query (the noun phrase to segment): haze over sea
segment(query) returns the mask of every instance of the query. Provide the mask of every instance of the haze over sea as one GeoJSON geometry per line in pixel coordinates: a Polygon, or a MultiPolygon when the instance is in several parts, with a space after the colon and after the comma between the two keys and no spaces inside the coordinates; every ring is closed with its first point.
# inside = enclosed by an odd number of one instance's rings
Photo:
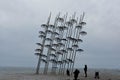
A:
{"type": "MultiPolygon", "coordinates": [[[[41,75],[37,75],[33,74],[35,73],[35,68],[31,68],[17,67],[0,67],[0,80],[67,80],[65,79],[69,80],[73,80],[73,76],[69,77],[68,78],[65,74],[64,77],[60,75],[53,75],[51,74],[47,75],[39,74],[41,75]]],[[[94,73],[95,71],[99,71],[100,73],[100,80],[110,80],[108,79],[115,80],[120,80],[120,70],[116,69],[88,69],[88,76],[89,77],[85,78],[84,77],[83,69],[78,69],[80,70],[80,74],[79,76],[80,80],[87,80],[85,79],[90,80],[95,80],[94,77],[94,73]]]]}
{"type": "MultiPolygon", "coordinates": [[[[27,67],[0,67],[0,74],[9,73],[7,74],[16,73],[33,73],[34,74],[36,69],[35,68],[27,67]]],[[[108,72],[115,74],[120,74],[120,69],[108,69],[98,68],[96,69],[92,68],[88,68],[89,73],[90,72],[94,72],[93,73],[96,71],[104,72],[104,71],[108,72]],[[113,72],[114,72],[115,73],[113,73],[113,72]]],[[[84,72],[82,68],[76,68],[80,70],[80,72],[84,72]]],[[[43,68],[41,68],[40,72],[43,72],[43,68]]],[[[52,69],[49,69],[49,73],[50,71],[52,69]]]]}

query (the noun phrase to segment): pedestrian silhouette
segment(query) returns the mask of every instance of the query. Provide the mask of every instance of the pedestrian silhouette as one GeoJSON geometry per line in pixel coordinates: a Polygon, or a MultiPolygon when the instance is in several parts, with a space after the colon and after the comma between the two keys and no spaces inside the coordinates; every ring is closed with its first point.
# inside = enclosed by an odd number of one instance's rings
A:
{"type": "Polygon", "coordinates": [[[99,79],[99,72],[95,72],[95,79],[99,79]]]}
{"type": "Polygon", "coordinates": [[[87,65],[85,65],[84,69],[85,77],[87,77],[87,65]]]}
{"type": "Polygon", "coordinates": [[[67,68],[66,72],[67,76],[70,76],[70,72],[67,68]]]}
{"type": "Polygon", "coordinates": [[[77,80],[78,76],[80,72],[77,68],[74,72],[74,80],[77,80]]]}

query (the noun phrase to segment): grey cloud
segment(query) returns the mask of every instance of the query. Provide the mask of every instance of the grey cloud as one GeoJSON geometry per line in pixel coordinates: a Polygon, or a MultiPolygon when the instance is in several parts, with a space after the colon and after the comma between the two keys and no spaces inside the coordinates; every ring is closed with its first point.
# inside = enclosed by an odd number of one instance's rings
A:
{"type": "Polygon", "coordinates": [[[83,38],[84,42],[80,44],[81,48],[82,48],[86,51],[82,52],[85,53],[77,56],[81,58],[76,58],[76,66],[78,67],[84,65],[84,63],[89,64],[89,66],[94,67],[103,67],[116,68],[115,64],[116,65],[120,66],[118,64],[120,53],[119,55],[120,49],[119,51],[120,44],[120,40],[119,36],[120,32],[119,24],[120,18],[119,14],[120,10],[119,0],[113,0],[115,1],[109,0],[99,0],[101,1],[95,0],[61,0],[63,1],[57,0],[19,0],[21,1],[15,0],[1,0],[0,3],[0,54],[0,66],[7,66],[11,65],[16,66],[16,64],[19,66],[30,66],[37,65],[34,63],[38,60],[37,59],[34,55],[34,50],[36,47],[35,43],[39,40],[38,35],[38,31],[41,29],[40,26],[42,23],[46,23],[48,15],[49,15],[50,11],[52,12],[52,18],[54,18],[60,11],[63,16],[67,11],[70,15],[76,12],[78,17],[84,12],[86,13],[84,21],[88,22],[87,23],[83,30],[87,31],[88,35],[84,37],[83,38]],[[106,58],[110,61],[111,61],[111,63],[105,62],[106,58]],[[79,59],[81,62],[80,64],[78,61],[79,59]],[[20,59],[22,58],[23,60],[20,59]]]}

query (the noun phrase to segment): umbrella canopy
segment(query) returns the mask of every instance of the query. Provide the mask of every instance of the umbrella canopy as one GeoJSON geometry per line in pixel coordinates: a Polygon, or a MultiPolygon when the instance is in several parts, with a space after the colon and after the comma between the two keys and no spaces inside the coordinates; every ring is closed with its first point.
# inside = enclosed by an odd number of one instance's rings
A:
{"type": "Polygon", "coordinates": [[[62,64],[64,62],[62,61],[57,61],[58,64],[62,64]]]}
{"type": "Polygon", "coordinates": [[[60,45],[56,44],[52,44],[53,47],[58,47],[60,45]]]}
{"type": "Polygon", "coordinates": [[[52,53],[51,53],[48,55],[55,57],[56,57],[56,55],[52,53]]]}
{"type": "Polygon", "coordinates": [[[61,61],[64,63],[68,63],[68,60],[66,59],[61,61]]]}
{"type": "Polygon", "coordinates": [[[40,43],[35,43],[38,45],[42,47],[44,46],[40,43]]]}
{"type": "Polygon", "coordinates": [[[49,26],[46,24],[42,24],[41,27],[47,28],[49,26]]]}
{"type": "Polygon", "coordinates": [[[57,32],[53,32],[54,35],[59,35],[59,33],[57,32]]]}
{"type": "Polygon", "coordinates": [[[74,24],[70,21],[69,21],[67,22],[66,23],[67,26],[72,26],[74,24]]]}
{"type": "Polygon", "coordinates": [[[55,63],[56,63],[58,62],[54,59],[50,59],[49,61],[55,63]]]}
{"type": "Polygon", "coordinates": [[[61,31],[63,31],[64,30],[68,28],[65,26],[59,26],[57,28],[61,31]]]}
{"type": "Polygon", "coordinates": [[[40,49],[35,49],[35,51],[39,52],[43,51],[40,49]]]}
{"type": "Polygon", "coordinates": [[[66,45],[60,42],[57,44],[60,46],[64,46],[66,45]]]}
{"type": "Polygon", "coordinates": [[[66,26],[61,26],[65,29],[68,29],[68,27],[66,26]]]}
{"type": "Polygon", "coordinates": [[[78,20],[74,19],[69,20],[74,24],[75,23],[77,23],[77,21],[78,20]]]}
{"type": "Polygon", "coordinates": [[[36,54],[34,55],[41,56],[41,53],[34,53],[36,54]]]}
{"type": "Polygon", "coordinates": [[[68,49],[66,50],[73,51],[73,49],[71,48],[66,48],[68,49]]]}
{"type": "Polygon", "coordinates": [[[39,33],[45,35],[45,32],[43,31],[39,31],[39,33]]]}
{"type": "Polygon", "coordinates": [[[85,51],[82,49],[77,49],[76,51],[81,52],[85,51]]]}
{"type": "Polygon", "coordinates": [[[55,41],[60,42],[61,40],[59,37],[55,37],[54,39],[55,41]]]}
{"type": "Polygon", "coordinates": [[[67,59],[69,63],[70,62],[73,63],[73,60],[71,59],[67,59]]]}
{"type": "Polygon", "coordinates": [[[77,27],[75,28],[82,29],[82,26],[80,25],[78,25],[74,27],[77,27]]]}
{"type": "Polygon", "coordinates": [[[46,30],[46,32],[51,34],[54,33],[50,30],[46,30]]]}
{"type": "Polygon", "coordinates": [[[71,37],[67,37],[67,39],[72,40],[74,39],[70,36],[71,37]]]}
{"type": "Polygon", "coordinates": [[[86,25],[86,22],[80,22],[79,24],[83,26],[84,25],[86,25]]]}
{"type": "Polygon", "coordinates": [[[63,41],[67,41],[67,39],[63,38],[64,39],[60,39],[63,41]]]}
{"type": "Polygon", "coordinates": [[[83,40],[81,39],[77,39],[78,42],[83,42],[83,40]]]}
{"type": "Polygon", "coordinates": [[[41,61],[42,61],[46,63],[48,62],[44,59],[41,59],[41,61]]]}
{"type": "Polygon", "coordinates": [[[83,36],[87,34],[87,32],[83,31],[82,32],[81,30],[80,35],[84,35],[83,36]]]}
{"type": "Polygon", "coordinates": [[[63,53],[67,53],[68,52],[64,49],[59,50],[63,53]]]}
{"type": "Polygon", "coordinates": [[[51,45],[47,44],[46,43],[45,47],[50,48],[51,48],[51,45]]]}
{"type": "Polygon", "coordinates": [[[75,38],[71,38],[72,41],[77,42],[77,39],[75,38]]]}
{"type": "Polygon", "coordinates": [[[50,49],[51,51],[55,51],[57,50],[51,47],[50,49]]]}
{"type": "Polygon", "coordinates": [[[63,53],[59,51],[57,51],[57,54],[62,55],[63,53]]]}
{"type": "Polygon", "coordinates": [[[51,38],[47,38],[44,40],[51,41],[53,40],[51,38]]]}
{"type": "Polygon", "coordinates": [[[80,46],[76,45],[72,45],[73,48],[78,48],[80,46]]]}
{"type": "Polygon", "coordinates": [[[47,56],[48,55],[42,54],[41,56],[46,58],[47,56]]]}
{"type": "Polygon", "coordinates": [[[39,36],[39,37],[44,39],[46,36],[42,34],[40,35],[39,36]]]}
{"type": "Polygon", "coordinates": [[[59,17],[58,16],[57,21],[62,22],[64,22],[64,19],[59,17]]]}
{"type": "Polygon", "coordinates": [[[49,26],[50,28],[54,28],[55,26],[51,24],[49,26]]]}

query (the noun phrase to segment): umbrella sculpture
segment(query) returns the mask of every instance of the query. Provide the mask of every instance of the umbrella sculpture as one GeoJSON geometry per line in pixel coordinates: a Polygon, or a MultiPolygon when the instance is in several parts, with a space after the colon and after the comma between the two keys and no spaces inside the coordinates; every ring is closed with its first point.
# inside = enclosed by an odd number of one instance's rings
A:
{"type": "Polygon", "coordinates": [[[67,13],[62,17],[60,16],[60,12],[55,18],[54,24],[50,24],[51,14],[51,12],[48,18],[48,19],[48,20],[46,24],[42,24],[41,26],[43,29],[43,31],[39,31],[39,37],[41,41],[41,44],[40,42],[36,43],[39,47],[40,48],[35,49],[36,53],[34,54],[38,56],[38,62],[36,70],[36,74],[39,74],[41,63],[42,61],[45,65],[44,68],[44,72],[42,73],[47,74],[48,72],[48,68],[52,67],[51,68],[51,72],[54,73],[64,74],[67,68],[68,69],[69,69],[72,74],[73,72],[74,66],[76,55],[76,53],[81,52],[84,50],[80,49],[80,42],[84,42],[83,41],[80,36],[83,36],[87,34],[85,31],[82,31],[83,26],[87,23],[83,22],[84,14],[84,13],[79,17],[81,18],[76,17],[78,18],[75,17],[76,13],[67,19],[68,15],[68,13],[67,13]]]}

